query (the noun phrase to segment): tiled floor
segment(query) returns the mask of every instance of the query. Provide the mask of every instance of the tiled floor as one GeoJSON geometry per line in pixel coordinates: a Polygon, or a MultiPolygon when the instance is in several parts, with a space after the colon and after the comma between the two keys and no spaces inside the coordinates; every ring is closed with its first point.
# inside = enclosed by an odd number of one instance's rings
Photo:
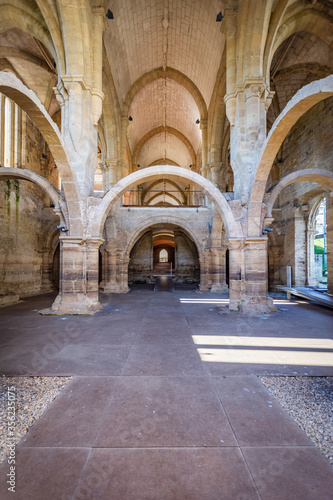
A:
{"type": "Polygon", "coordinates": [[[189,290],[158,293],[138,287],[126,295],[103,295],[104,309],[93,317],[72,316],[40,316],[37,311],[49,306],[54,298],[50,294],[29,299],[0,311],[1,372],[7,375],[71,375],[75,376],[17,446],[17,479],[15,496],[7,490],[8,463],[4,462],[0,468],[0,498],[21,500],[163,500],[260,500],[332,500],[333,472],[331,465],[268,392],[255,375],[332,375],[332,311],[303,302],[279,300],[277,313],[250,318],[225,313],[222,295],[196,292],[189,290]]]}

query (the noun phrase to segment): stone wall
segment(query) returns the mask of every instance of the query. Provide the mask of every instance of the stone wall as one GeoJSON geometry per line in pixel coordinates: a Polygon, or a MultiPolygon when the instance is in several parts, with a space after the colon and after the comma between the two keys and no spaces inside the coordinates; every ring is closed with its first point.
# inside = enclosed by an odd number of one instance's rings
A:
{"type": "MultiPolygon", "coordinates": [[[[274,234],[269,234],[269,277],[271,290],[276,284],[286,284],[286,266],[292,266],[292,282],[296,285],[308,285],[308,273],[307,244],[310,207],[313,200],[327,192],[325,188],[315,183],[307,182],[298,182],[288,186],[282,191],[275,204],[273,211],[274,222],[273,224],[274,234]]],[[[333,108],[333,99],[329,98],[316,105],[303,116],[290,131],[285,140],[279,155],[280,162],[276,161],[268,182],[269,187],[280,178],[300,169],[317,168],[333,171],[332,153],[333,145],[333,134],[331,124],[333,108]]]]}
{"type": "MultiPolygon", "coordinates": [[[[14,300],[18,298],[36,294],[53,289],[53,282],[57,282],[57,276],[53,276],[53,256],[58,238],[58,233],[55,229],[60,219],[53,213],[53,209],[50,205],[50,199],[40,187],[26,180],[0,180],[0,223],[2,230],[2,236],[0,240],[0,298],[6,296],[10,297],[14,300]]],[[[23,113],[22,167],[28,169],[45,176],[50,159],[47,145],[33,122],[23,113]]],[[[54,175],[54,181],[57,182],[57,175],[54,175]]]]}

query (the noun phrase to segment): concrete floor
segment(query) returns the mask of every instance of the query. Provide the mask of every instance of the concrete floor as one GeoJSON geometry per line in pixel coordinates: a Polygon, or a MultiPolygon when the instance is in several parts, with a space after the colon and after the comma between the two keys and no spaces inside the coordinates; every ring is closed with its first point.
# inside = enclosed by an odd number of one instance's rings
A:
{"type": "Polygon", "coordinates": [[[127,295],[101,295],[105,308],[94,317],[42,316],[36,311],[51,306],[53,294],[34,297],[0,311],[1,351],[1,373],[9,375],[75,376],[17,447],[17,482],[15,496],[7,490],[8,463],[4,462],[0,468],[0,498],[21,500],[128,500],[179,500],[332,500],[333,470],[329,463],[262,385],[256,375],[333,375],[332,362],[333,312],[305,302],[278,300],[278,313],[249,318],[225,313],[225,297],[219,294],[199,293],[186,289],[173,292],[154,292],[149,288],[136,287],[127,295]]]}

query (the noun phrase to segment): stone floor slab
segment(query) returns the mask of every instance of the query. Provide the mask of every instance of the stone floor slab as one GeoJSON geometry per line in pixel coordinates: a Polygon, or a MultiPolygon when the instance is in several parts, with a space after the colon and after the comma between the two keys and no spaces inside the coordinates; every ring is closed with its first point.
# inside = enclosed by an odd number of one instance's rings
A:
{"type": "Polygon", "coordinates": [[[16,461],[16,484],[15,493],[8,491],[8,487],[6,474],[8,473],[8,465],[5,461],[0,467],[0,496],[1,500],[71,500],[76,486],[79,480],[81,472],[87,460],[89,453],[89,449],[53,448],[21,448],[17,450],[16,461]]]}
{"type": "Polygon", "coordinates": [[[39,369],[35,374],[42,375],[65,376],[70,375],[115,376],[120,374],[128,356],[130,346],[124,346],[85,344],[87,345],[69,345],[65,347],[46,364],[39,369]]]}
{"type": "Polygon", "coordinates": [[[133,345],[123,370],[122,375],[129,375],[133,376],[138,375],[153,375],[157,376],[178,375],[202,375],[206,373],[203,367],[198,354],[194,348],[186,346],[174,344],[158,344],[154,343],[149,345],[133,345]]]}
{"type": "Polygon", "coordinates": [[[250,469],[261,496],[262,500],[287,500],[291,499],[308,500],[332,500],[333,484],[333,476],[332,467],[329,462],[317,449],[304,447],[288,447],[270,448],[243,448],[243,453],[250,469]]]}
{"type": "Polygon", "coordinates": [[[80,500],[94,498],[101,500],[171,500],[239,500],[243,499],[252,500],[259,500],[259,496],[240,452],[236,449],[199,449],[191,449],[99,449],[93,450],[75,493],[74,500],[80,500]]]}
{"type": "Polygon", "coordinates": [[[247,377],[241,376],[236,377],[214,378],[214,384],[238,441],[241,446],[265,446],[278,445],[285,446],[289,444],[297,445],[312,446],[311,442],[304,433],[284,410],[281,406],[258,379],[252,376],[247,377]]]}
{"type": "Polygon", "coordinates": [[[117,378],[105,377],[74,377],[61,392],[54,402],[42,415],[29,431],[21,442],[21,446],[28,447],[83,447],[92,446],[98,432],[103,419],[106,408],[109,406],[111,397],[117,384],[117,378]]]}
{"type": "Polygon", "coordinates": [[[114,392],[111,404],[106,413],[102,426],[95,443],[95,447],[119,447],[190,446],[235,446],[236,442],[224,411],[220,404],[212,383],[205,377],[122,377],[114,392]]]}

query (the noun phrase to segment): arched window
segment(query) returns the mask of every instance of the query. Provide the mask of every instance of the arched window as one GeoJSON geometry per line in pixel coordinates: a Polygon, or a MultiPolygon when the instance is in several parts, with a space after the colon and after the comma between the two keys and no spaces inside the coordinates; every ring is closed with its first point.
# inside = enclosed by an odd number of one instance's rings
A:
{"type": "Polygon", "coordinates": [[[327,280],[326,276],[327,274],[327,237],[326,214],[326,198],[324,198],[319,205],[315,215],[315,229],[317,232],[314,239],[315,275],[319,283],[325,283],[327,280]]]}
{"type": "Polygon", "coordinates": [[[159,254],[159,261],[160,263],[164,262],[168,262],[168,253],[166,249],[162,249],[159,254]]]}
{"type": "Polygon", "coordinates": [[[12,101],[4,95],[0,94],[0,165],[6,167],[21,167],[22,157],[22,110],[12,101]]]}

